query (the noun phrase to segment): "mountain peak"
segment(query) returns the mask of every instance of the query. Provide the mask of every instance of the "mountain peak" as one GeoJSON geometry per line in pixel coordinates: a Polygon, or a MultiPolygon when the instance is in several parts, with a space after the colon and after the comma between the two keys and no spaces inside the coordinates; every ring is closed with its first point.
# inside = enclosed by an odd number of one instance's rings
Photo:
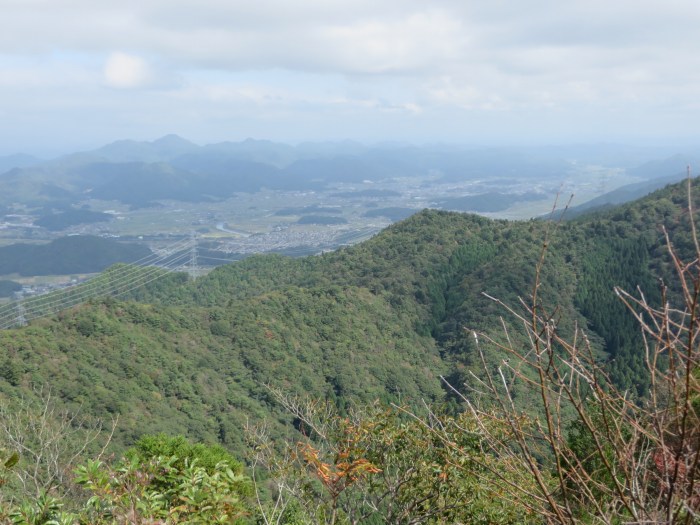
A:
{"type": "Polygon", "coordinates": [[[174,134],[169,134],[151,142],[144,141],[124,140],[120,140],[104,146],[94,152],[102,157],[113,162],[159,162],[168,161],[184,154],[189,153],[199,148],[196,144],[190,142],[174,134]]]}
{"type": "Polygon", "coordinates": [[[168,134],[153,141],[151,145],[162,147],[171,147],[175,146],[188,148],[197,147],[195,144],[183,138],[176,134],[168,134]]]}

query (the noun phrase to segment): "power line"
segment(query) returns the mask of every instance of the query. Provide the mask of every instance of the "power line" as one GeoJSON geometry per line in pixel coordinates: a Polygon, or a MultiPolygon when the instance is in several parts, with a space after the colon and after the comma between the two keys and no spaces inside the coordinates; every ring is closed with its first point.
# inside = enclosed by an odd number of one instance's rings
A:
{"type": "MultiPolygon", "coordinates": [[[[75,306],[92,298],[106,296],[120,297],[173,272],[185,270],[193,280],[200,274],[199,258],[235,263],[237,259],[222,258],[200,255],[198,251],[196,232],[193,232],[188,239],[182,239],[163,249],[158,253],[154,252],[132,263],[114,266],[90,280],[62,290],[9,303],[0,309],[0,329],[26,325],[28,320],[53,314],[61,310],[75,306]]],[[[322,248],[307,246],[287,247],[286,243],[240,243],[239,246],[248,246],[270,251],[279,250],[288,255],[314,253],[322,248]]],[[[344,239],[346,245],[370,236],[374,233],[371,228],[348,234],[344,239]]]]}
{"type": "MultiPolygon", "coordinates": [[[[39,303],[42,307],[58,305],[67,296],[81,298],[94,297],[93,288],[104,284],[104,280],[108,280],[110,291],[116,291],[122,287],[128,288],[133,286],[133,280],[142,280],[144,272],[150,273],[163,271],[174,264],[179,263],[188,252],[181,252],[177,257],[170,253],[149,261],[152,265],[145,267],[130,265],[122,265],[114,267],[94,278],[77,286],[71,287],[60,292],[53,292],[43,296],[30,298],[23,301],[27,306],[39,303]],[[47,298],[51,298],[47,304],[47,298]]],[[[0,313],[0,319],[4,316],[0,313]]]]}
{"type": "Polygon", "coordinates": [[[55,313],[63,309],[72,307],[94,297],[109,295],[114,296],[124,295],[169,273],[187,268],[192,263],[191,240],[177,242],[164,250],[162,255],[151,254],[131,264],[114,267],[86,282],[64,290],[15,302],[0,310],[0,329],[26,324],[27,320],[55,313]]]}
{"type": "MultiPolygon", "coordinates": [[[[24,302],[24,313],[27,318],[34,318],[52,314],[63,309],[72,307],[94,297],[110,295],[117,296],[126,294],[173,271],[186,267],[188,254],[185,252],[172,261],[182,263],[174,269],[166,269],[159,267],[134,268],[134,271],[128,274],[118,276],[115,280],[109,273],[99,276],[88,282],[73,288],[59,292],[29,299],[24,302]]],[[[0,317],[0,328],[5,328],[14,324],[13,320],[7,316],[0,317]]]]}
{"type": "MultiPolygon", "coordinates": [[[[108,295],[122,295],[142,286],[146,281],[150,282],[154,277],[158,278],[169,273],[168,269],[155,266],[149,267],[124,267],[128,272],[103,274],[88,282],[69,289],[44,296],[32,298],[25,301],[26,306],[25,310],[27,314],[33,317],[39,316],[45,311],[52,313],[61,309],[73,306],[93,297],[108,295]]],[[[186,252],[171,261],[181,263],[177,268],[182,268],[187,257],[186,252]]]]}
{"type": "Polygon", "coordinates": [[[20,301],[17,305],[17,316],[16,321],[17,325],[21,326],[25,326],[27,323],[26,317],[25,316],[25,312],[23,304],[20,301]]]}
{"type": "Polygon", "coordinates": [[[198,267],[198,263],[197,256],[198,258],[197,247],[197,240],[196,233],[192,231],[190,238],[191,242],[190,255],[190,259],[188,272],[192,280],[196,279],[199,272],[198,267]]]}

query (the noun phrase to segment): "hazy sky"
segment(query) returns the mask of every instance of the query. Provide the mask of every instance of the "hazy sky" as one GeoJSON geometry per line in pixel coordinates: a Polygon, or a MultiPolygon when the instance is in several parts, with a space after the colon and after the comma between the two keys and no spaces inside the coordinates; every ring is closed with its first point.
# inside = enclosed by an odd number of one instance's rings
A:
{"type": "Polygon", "coordinates": [[[120,138],[151,139],[173,132],[200,143],[253,137],[289,141],[351,138],[366,141],[390,140],[467,142],[477,144],[617,141],[631,143],[662,141],[694,142],[700,119],[700,0],[150,0],[0,0],[0,155],[21,150],[38,153],[91,147],[120,138]]]}

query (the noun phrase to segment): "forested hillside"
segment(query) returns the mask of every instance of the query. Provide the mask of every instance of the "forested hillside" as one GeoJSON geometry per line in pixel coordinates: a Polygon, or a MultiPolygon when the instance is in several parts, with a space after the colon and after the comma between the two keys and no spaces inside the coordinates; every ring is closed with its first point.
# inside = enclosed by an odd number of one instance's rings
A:
{"type": "Polygon", "coordinates": [[[136,262],[152,253],[147,247],[133,243],[122,243],[109,239],[86,235],[82,236],[77,235],[59,238],[44,245],[16,244],[0,247],[0,275],[17,274],[24,276],[91,273],[99,272],[119,262],[136,262]]]}
{"type": "Polygon", "coordinates": [[[477,216],[427,210],[391,227],[361,245],[310,258],[294,259],[275,256],[254,257],[216,270],[196,283],[185,285],[175,277],[140,291],[136,299],[163,304],[218,306],[234,305],[236,301],[290,286],[312,287],[333,285],[361,287],[386,298],[393,310],[410,316],[416,333],[433,336],[445,357],[468,361],[468,342],[463,333],[464,326],[481,330],[497,325],[502,309],[484,294],[511,304],[530,294],[534,279],[534,264],[539,258],[543,242],[548,242],[541,293],[544,303],[561,311],[561,317],[571,323],[582,322],[589,327],[591,337],[610,355],[613,372],[621,384],[645,388],[639,360],[637,332],[632,318],[612,292],[615,285],[632,291],[639,286],[652,302],[659,296],[658,278],[668,278],[669,265],[663,227],[684,254],[692,248],[684,216],[687,203],[685,184],[676,184],[628,205],[571,220],[553,224],[548,221],[514,221],[490,220],[477,216]]]}
{"type": "MultiPolygon", "coordinates": [[[[154,430],[162,423],[199,438],[216,438],[219,426],[236,426],[250,409],[260,415],[266,411],[262,383],[267,382],[345,403],[354,399],[440,399],[439,373],[460,381],[459,371],[474,361],[464,327],[485,331],[498,328],[501,308],[483,293],[511,304],[531,293],[533,268],[547,237],[548,249],[540,293],[542,301],[570,323],[585,323],[598,347],[608,353],[615,376],[626,386],[645,387],[634,321],[612,293],[613,285],[633,290],[639,284],[652,301],[658,292],[656,277],[666,271],[662,223],[679,245],[688,241],[685,232],[678,229],[685,198],[682,186],[672,186],[645,199],[605,213],[562,223],[496,221],[470,215],[427,210],[389,228],[366,243],[319,256],[294,259],[278,256],[257,256],[218,269],[192,283],[176,274],[163,278],[138,292],[137,303],[108,300],[88,304],[33,323],[27,328],[2,332],[6,382],[0,385],[8,396],[34,384],[50,384],[67,402],[86,403],[91,413],[117,413],[145,411],[154,430]]],[[[126,419],[121,422],[126,444],[144,428],[129,431],[126,419]]]]}
{"type": "MultiPolygon", "coordinates": [[[[174,274],[148,285],[128,300],[100,299],[0,334],[0,391],[6,400],[36,396],[36,386],[48,387],[65,407],[99,417],[120,416],[112,446],[121,451],[144,434],[182,434],[194,440],[222,444],[242,457],[245,447],[243,431],[246,421],[268,420],[272,436],[288,436],[300,422],[276,404],[267,385],[291,394],[329,401],[342,415],[355,404],[377,401],[408,406],[445,403],[449,414],[457,414],[459,402],[439,378],[444,375],[459,390],[471,371],[480,373],[473,341],[465,328],[496,334],[500,332],[503,309],[491,296],[513,306],[533,292],[535,267],[544,247],[546,252],[538,294],[543,307],[559,320],[560,331],[582,326],[619,387],[643,395],[649,386],[638,325],[612,292],[615,285],[632,290],[639,286],[651,303],[659,301],[658,277],[667,277],[670,263],[665,250],[664,226],[682,254],[692,247],[684,214],[687,203],[685,185],[673,185],[635,203],[574,220],[512,222],[438,211],[425,210],[357,246],[318,256],[295,259],[278,256],[257,256],[215,270],[193,282],[174,274]]],[[[700,204],[697,183],[692,198],[700,204]]]]}

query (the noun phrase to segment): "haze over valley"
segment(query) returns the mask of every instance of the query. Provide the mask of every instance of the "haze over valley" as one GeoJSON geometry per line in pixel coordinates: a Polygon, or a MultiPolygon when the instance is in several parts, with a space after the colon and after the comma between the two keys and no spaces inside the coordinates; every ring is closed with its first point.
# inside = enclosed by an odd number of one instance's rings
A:
{"type": "MultiPolygon", "coordinates": [[[[272,252],[295,256],[320,253],[367,239],[382,229],[425,208],[472,212],[495,218],[524,219],[547,215],[557,198],[566,199],[573,193],[573,210],[604,206],[636,198],[684,176],[684,167],[693,162],[689,154],[658,158],[663,150],[608,145],[526,148],[479,148],[453,145],[363,144],[356,142],[285,144],[253,139],[200,146],[172,134],[151,142],[120,140],[93,151],[78,152],[45,161],[21,155],[1,158],[0,246],[42,245],[66,236],[95,236],[121,243],[134,243],[156,253],[165,253],[180,240],[196,237],[199,267],[204,270],[254,254],[272,252]]],[[[78,260],[97,256],[80,250],[73,267],[53,258],[57,264],[36,268],[18,260],[19,271],[6,263],[2,278],[27,285],[75,282],[78,275],[105,269],[107,262],[130,261],[120,257],[96,266],[78,260]]]]}

